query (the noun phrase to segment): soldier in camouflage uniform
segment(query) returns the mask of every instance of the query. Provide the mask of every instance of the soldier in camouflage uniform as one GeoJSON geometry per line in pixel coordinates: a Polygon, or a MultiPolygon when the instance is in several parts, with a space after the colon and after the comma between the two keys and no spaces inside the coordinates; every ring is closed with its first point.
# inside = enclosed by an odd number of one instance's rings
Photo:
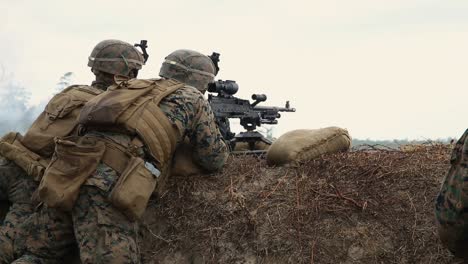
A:
{"type": "Polygon", "coordinates": [[[463,258],[468,264],[468,164],[468,130],[467,129],[456,144],[451,157],[451,167],[443,183],[436,201],[435,213],[438,224],[438,230],[441,241],[456,257],[463,258]]]}
{"type": "MultiPolygon", "coordinates": [[[[120,173],[103,157],[97,168],[80,188],[79,196],[68,218],[56,210],[44,208],[34,217],[30,236],[27,242],[29,255],[41,260],[43,263],[58,259],[60,254],[73,243],[73,235],[79,244],[81,263],[140,263],[140,256],[137,243],[139,222],[129,217],[123,210],[112,203],[111,198],[114,189],[119,183],[120,173]]],[[[156,104],[164,117],[172,126],[175,132],[171,134],[161,130],[149,138],[145,136],[145,131],[137,130],[138,137],[145,145],[136,149],[134,154],[146,160],[145,165],[159,179],[158,169],[162,175],[167,175],[167,164],[172,157],[175,147],[187,136],[193,148],[193,157],[195,162],[208,171],[219,170],[224,164],[228,155],[228,149],[215,123],[211,108],[199,90],[206,90],[208,83],[214,80],[214,65],[208,57],[195,51],[179,50],[166,57],[161,70],[161,76],[174,79],[148,80],[130,80],[109,88],[107,94],[124,89],[134,91],[148,84],[154,85],[154,90],[169,83],[179,87],[166,95],[156,104]],[[152,140],[159,140],[161,157],[154,154],[152,140]],[[175,143],[173,147],[164,149],[164,145],[170,144],[170,140],[165,139],[164,136],[173,137],[175,143]],[[163,137],[157,134],[162,133],[163,137]]],[[[99,107],[99,103],[89,107],[85,106],[81,113],[84,127],[88,127],[83,136],[92,136],[121,149],[135,149],[134,138],[127,133],[118,132],[117,125],[100,128],[95,124],[91,127],[92,113],[85,112],[99,107]],[[106,131],[111,127],[114,131],[106,131]]],[[[155,113],[150,103],[135,111],[141,113],[141,119],[145,118],[145,110],[155,113]]],[[[108,103],[110,98],[103,94],[95,99],[105,98],[108,103]]],[[[24,261],[20,263],[35,263],[24,261]]],[[[158,121],[151,124],[157,125],[158,121]]]]}
{"type": "Polygon", "coordinates": [[[13,257],[14,251],[21,251],[22,242],[21,244],[17,239],[20,231],[17,227],[21,223],[34,211],[34,205],[31,199],[33,192],[37,187],[38,183],[32,180],[32,178],[26,175],[25,171],[14,163],[0,156],[0,200],[11,204],[0,229],[0,263],[10,263],[13,257]]]}
{"type": "MultiPolygon", "coordinates": [[[[91,54],[88,65],[96,76],[95,80],[90,86],[82,85],[75,85],[67,88],[62,92],[53,97],[48,104],[45,111],[41,114],[28,131],[16,144],[21,144],[26,151],[38,154],[46,159],[50,158],[53,151],[53,136],[64,136],[70,133],[77,124],[73,110],[80,108],[82,104],[76,104],[80,100],[85,100],[102,92],[110,85],[114,84],[113,78],[116,74],[135,78],[144,63],[142,54],[131,45],[125,42],[117,40],[105,40],[96,45],[91,54]],[[61,106],[65,106],[59,111],[63,116],[57,118],[53,117],[52,110],[61,106]],[[72,99],[68,102],[73,105],[63,105],[64,99],[72,99]],[[45,130],[42,125],[45,119],[48,126],[45,130]],[[38,139],[47,144],[37,145],[38,139]],[[50,142],[43,140],[50,136],[50,142]],[[67,115],[63,113],[70,111],[67,115]]],[[[34,212],[35,205],[31,198],[39,183],[32,178],[39,180],[41,175],[27,175],[25,169],[19,167],[15,163],[0,156],[0,200],[8,201],[11,205],[0,230],[0,263],[10,263],[22,253],[24,244],[24,235],[30,235],[30,230],[26,231],[20,224],[25,222],[28,217],[34,212]]]]}

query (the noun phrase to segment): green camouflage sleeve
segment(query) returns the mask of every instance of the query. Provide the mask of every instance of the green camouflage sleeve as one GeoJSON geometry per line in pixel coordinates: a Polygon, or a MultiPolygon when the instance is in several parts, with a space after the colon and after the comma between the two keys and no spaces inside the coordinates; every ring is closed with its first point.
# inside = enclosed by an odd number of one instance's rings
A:
{"type": "Polygon", "coordinates": [[[197,101],[197,105],[196,114],[192,124],[192,129],[188,135],[191,143],[194,147],[193,159],[204,168],[210,171],[217,170],[223,166],[228,156],[228,148],[221,135],[215,121],[214,115],[207,100],[200,96],[197,101]]]}
{"type": "Polygon", "coordinates": [[[164,113],[168,116],[169,120],[177,126],[180,133],[179,143],[187,135],[193,148],[193,158],[196,163],[208,171],[214,171],[221,168],[224,164],[228,156],[228,148],[221,135],[215,121],[214,115],[207,101],[199,91],[191,87],[185,87],[178,90],[161,101],[160,107],[164,113]]]}
{"type": "Polygon", "coordinates": [[[435,214],[439,223],[443,225],[449,225],[464,228],[465,232],[468,232],[468,165],[468,130],[466,130],[455,146],[451,158],[451,166],[449,171],[444,180],[436,200],[435,214]]]}

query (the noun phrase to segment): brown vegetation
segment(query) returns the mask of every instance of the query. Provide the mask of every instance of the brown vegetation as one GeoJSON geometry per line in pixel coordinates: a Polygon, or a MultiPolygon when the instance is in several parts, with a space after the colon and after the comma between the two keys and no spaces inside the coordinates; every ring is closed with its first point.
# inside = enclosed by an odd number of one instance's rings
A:
{"type": "Polygon", "coordinates": [[[454,260],[447,251],[442,248],[437,239],[434,226],[433,205],[440,183],[447,171],[450,145],[431,145],[400,150],[380,150],[370,149],[325,156],[294,166],[277,168],[267,167],[264,159],[248,156],[231,158],[228,165],[221,173],[207,176],[176,177],[171,179],[168,190],[161,198],[152,201],[147,211],[141,244],[145,263],[450,263],[454,260]]]}

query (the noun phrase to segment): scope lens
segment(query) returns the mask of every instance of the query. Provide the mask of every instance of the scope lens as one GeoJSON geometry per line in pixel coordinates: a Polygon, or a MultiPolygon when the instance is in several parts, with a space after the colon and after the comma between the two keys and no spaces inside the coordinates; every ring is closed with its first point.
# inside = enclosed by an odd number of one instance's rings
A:
{"type": "Polygon", "coordinates": [[[238,84],[234,81],[226,81],[224,84],[224,89],[227,93],[232,95],[236,93],[238,93],[237,92],[239,88],[238,84]]]}
{"type": "Polygon", "coordinates": [[[208,84],[208,92],[219,93],[223,93],[231,95],[233,95],[238,92],[239,87],[237,83],[235,81],[227,80],[226,81],[218,80],[218,81],[211,83],[208,84]]]}

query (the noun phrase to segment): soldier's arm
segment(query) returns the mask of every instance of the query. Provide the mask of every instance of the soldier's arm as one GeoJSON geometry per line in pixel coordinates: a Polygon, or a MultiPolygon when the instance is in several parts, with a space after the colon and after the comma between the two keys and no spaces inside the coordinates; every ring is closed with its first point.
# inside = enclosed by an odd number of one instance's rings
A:
{"type": "Polygon", "coordinates": [[[195,112],[189,136],[190,142],[193,147],[193,157],[194,161],[208,171],[214,171],[220,169],[226,162],[228,155],[228,148],[222,137],[222,136],[216,124],[214,116],[209,103],[201,95],[198,99],[194,108],[195,112]]]}

